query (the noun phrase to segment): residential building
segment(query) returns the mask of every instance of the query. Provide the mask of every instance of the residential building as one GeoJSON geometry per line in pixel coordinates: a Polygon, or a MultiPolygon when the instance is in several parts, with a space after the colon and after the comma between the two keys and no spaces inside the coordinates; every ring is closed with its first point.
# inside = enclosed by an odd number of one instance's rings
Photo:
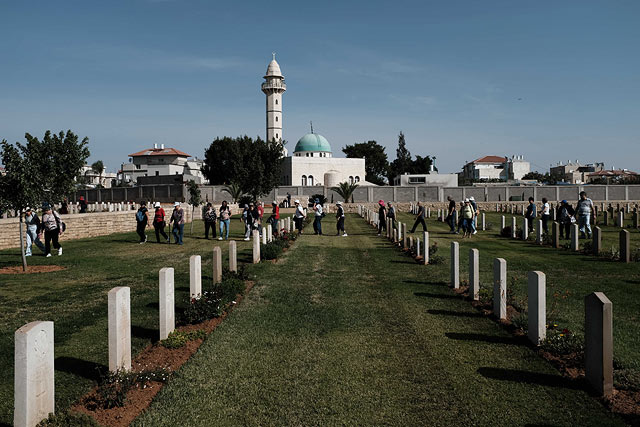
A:
{"type": "Polygon", "coordinates": [[[462,171],[459,175],[462,180],[481,181],[498,180],[502,181],[517,180],[521,180],[523,176],[530,172],[530,163],[524,159],[523,155],[513,155],[511,158],[498,156],[489,155],[477,159],[464,165],[462,171]]]}
{"type": "Polygon", "coordinates": [[[617,182],[629,180],[640,180],[640,174],[626,169],[622,169],[620,170],[601,170],[590,173],[587,176],[587,183],[596,182],[600,182],[604,180],[606,184],[616,183],[617,182]]]}
{"type": "Polygon", "coordinates": [[[595,163],[583,165],[577,160],[573,161],[567,160],[566,164],[562,162],[558,162],[556,166],[550,167],[550,175],[558,177],[564,182],[571,184],[583,184],[587,182],[589,174],[604,170],[604,163],[595,163]]]}
{"type": "Polygon", "coordinates": [[[182,176],[182,181],[185,182],[192,180],[199,184],[207,183],[201,171],[203,162],[199,159],[193,158],[188,154],[174,148],[165,148],[163,144],[154,144],[153,148],[148,149],[134,153],[129,155],[129,163],[123,164],[118,174],[118,182],[125,184],[136,184],[139,177],[143,177],[182,176]]]}
{"type": "Polygon", "coordinates": [[[113,183],[117,178],[117,174],[105,171],[101,174],[99,174],[92,169],[90,165],[84,165],[81,169],[81,184],[86,186],[88,188],[95,188],[100,185],[104,188],[111,188],[113,183]]]}
{"type": "Polygon", "coordinates": [[[433,170],[430,174],[410,174],[406,173],[395,177],[393,183],[394,186],[427,186],[450,187],[458,187],[458,174],[440,174],[433,170]]]}

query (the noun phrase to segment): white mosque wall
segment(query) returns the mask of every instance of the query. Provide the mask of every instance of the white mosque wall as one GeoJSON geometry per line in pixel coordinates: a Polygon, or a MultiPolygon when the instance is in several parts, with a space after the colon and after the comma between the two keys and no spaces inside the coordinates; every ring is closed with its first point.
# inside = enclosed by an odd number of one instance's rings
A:
{"type": "Polygon", "coordinates": [[[331,172],[339,182],[357,182],[364,185],[365,179],[365,159],[341,158],[328,157],[324,158],[302,157],[285,157],[282,170],[282,185],[305,186],[324,185],[324,181],[325,173],[331,172]]]}

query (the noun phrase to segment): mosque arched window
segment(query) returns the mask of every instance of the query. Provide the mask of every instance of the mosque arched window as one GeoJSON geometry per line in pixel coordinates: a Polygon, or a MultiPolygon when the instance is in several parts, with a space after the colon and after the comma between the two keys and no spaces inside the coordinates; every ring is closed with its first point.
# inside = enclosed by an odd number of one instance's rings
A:
{"type": "Polygon", "coordinates": [[[355,179],[355,183],[361,182],[360,181],[360,180],[359,176],[356,176],[355,179]]]}
{"type": "Polygon", "coordinates": [[[312,175],[309,175],[307,179],[308,179],[308,184],[309,186],[313,186],[314,184],[314,179],[312,175]]]}
{"type": "Polygon", "coordinates": [[[275,105],[278,105],[278,101],[277,98],[275,101],[275,105]]]}
{"type": "Polygon", "coordinates": [[[301,185],[303,186],[307,186],[307,179],[306,175],[304,175],[302,176],[301,185]]]}
{"type": "Polygon", "coordinates": [[[276,116],[275,119],[276,122],[278,122],[278,116],[276,116]]]}
{"type": "Polygon", "coordinates": [[[353,176],[349,176],[349,183],[352,184],[354,183],[354,179],[353,176]]]}

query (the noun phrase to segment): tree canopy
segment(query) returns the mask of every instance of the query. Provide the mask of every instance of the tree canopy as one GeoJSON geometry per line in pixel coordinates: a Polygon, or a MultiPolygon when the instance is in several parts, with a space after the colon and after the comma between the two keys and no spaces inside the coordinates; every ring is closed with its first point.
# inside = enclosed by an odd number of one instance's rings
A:
{"type": "Polygon", "coordinates": [[[255,140],[245,135],[237,138],[224,137],[215,139],[205,151],[205,157],[202,172],[212,185],[227,185],[231,183],[237,184],[243,192],[252,196],[256,199],[268,193],[280,183],[282,163],[283,143],[277,141],[267,142],[258,137],[255,140]]]}
{"type": "Polygon", "coordinates": [[[366,181],[379,185],[383,185],[388,171],[389,164],[385,148],[379,144],[374,140],[345,146],[342,150],[345,155],[349,158],[365,158],[365,163],[366,181]]]}
{"type": "Polygon", "coordinates": [[[405,138],[403,132],[400,132],[398,139],[398,147],[396,151],[396,159],[389,164],[387,175],[390,184],[392,184],[395,177],[404,173],[415,174],[429,174],[435,157],[425,156],[424,157],[417,155],[413,161],[411,154],[407,148],[405,138]]]}

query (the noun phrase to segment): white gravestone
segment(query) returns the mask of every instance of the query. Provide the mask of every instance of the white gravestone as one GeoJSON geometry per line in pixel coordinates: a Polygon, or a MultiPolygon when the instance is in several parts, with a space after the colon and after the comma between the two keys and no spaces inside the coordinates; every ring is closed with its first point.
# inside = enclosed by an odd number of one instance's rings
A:
{"type": "Polygon", "coordinates": [[[175,330],[175,309],[174,286],[174,268],[164,267],[159,272],[159,298],[160,330],[160,340],[167,339],[168,335],[175,330]]]}
{"type": "Polygon", "coordinates": [[[451,256],[450,263],[451,273],[451,286],[455,289],[459,289],[459,246],[458,242],[451,242],[451,250],[450,248],[451,256]]]}
{"type": "Polygon", "coordinates": [[[501,258],[494,259],[493,274],[494,278],[493,301],[493,308],[494,314],[498,319],[502,320],[506,319],[507,314],[506,310],[507,304],[507,293],[506,289],[507,283],[507,264],[505,259],[501,258]]]}
{"type": "Polygon", "coordinates": [[[516,226],[516,217],[512,217],[512,225],[511,236],[514,240],[517,236],[516,231],[517,224],[516,226]]]}
{"type": "Polygon", "coordinates": [[[472,300],[476,301],[479,300],[479,285],[480,287],[479,278],[479,253],[478,249],[469,249],[469,294],[472,300]]]}
{"type": "Polygon", "coordinates": [[[572,224],[571,227],[571,250],[574,251],[579,251],[579,226],[576,224],[572,224]]]}
{"type": "Polygon", "coordinates": [[[269,224],[267,226],[267,234],[268,242],[272,242],[273,240],[273,233],[272,226],[273,225],[269,224]]]}
{"type": "Polygon", "coordinates": [[[213,282],[214,284],[222,282],[222,258],[221,251],[220,247],[217,246],[213,248],[213,261],[212,265],[213,273],[213,282]]]}
{"type": "Polygon", "coordinates": [[[528,238],[528,231],[529,233],[528,224],[528,220],[527,218],[523,218],[522,235],[522,240],[527,240],[528,238]]]}
{"type": "Polygon", "coordinates": [[[112,289],[108,293],[108,337],[109,359],[109,371],[114,372],[121,370],[131,371],[131,336],[130,313],[130,287],[117,287],[112,289]]]}
{"type": "Polygon", "coordinates": [[[613,391],[613,342],[612,319],[612,302],[601,292],[595,292],[585,297],[585,378],[600,396],[606,396],[611,395],[613,391]]]}
{"type": "Polygon", "coordinates": [[[544,273],[537,271],[532,271],[528,273],[528,336],[531,342],[535,345],[539,345],[541,341],[545,339],[546,335],[546,277],[544,273]]]}
{"type": "Polygon", "coordinates": [[[202,293],[201,268],[201,255],[192,255],[189,260],[190,264],[190,294],[191,298],[199,298],[202,293]]]}
{"type": "Polygon", "coordinates": [[[429,232],[425,231],[423,233],[424,250],[423,259],[423,264],[425,265],[429,264],[429,232]]]}
{"type": "Polygon", "coordinates": [[[253,230],[253,263],[255,264],[260,262],[260,238],[259,234],[257,230],[253,230]]]}
{"type": "Polygon", "coordinates": [[[229,270],[232,272],[237,272],[237,253],[236,242],[232,239],[229,243],[229,270]]]}
{"type": "Polygon", "coordinates": [[[14,376],[14,418],[13,425],[17,427],[33,427],[55,410],[54,389],[54,324],[50,321],[35,321],[27,324],[15,331],[14,376]]]}
{"type": "Polygon", "coordinates": [[[542,220],[538,220],[537,228],[536,233],[536,243],[540,245],[543,243],[543,231],[542,220]]]}

